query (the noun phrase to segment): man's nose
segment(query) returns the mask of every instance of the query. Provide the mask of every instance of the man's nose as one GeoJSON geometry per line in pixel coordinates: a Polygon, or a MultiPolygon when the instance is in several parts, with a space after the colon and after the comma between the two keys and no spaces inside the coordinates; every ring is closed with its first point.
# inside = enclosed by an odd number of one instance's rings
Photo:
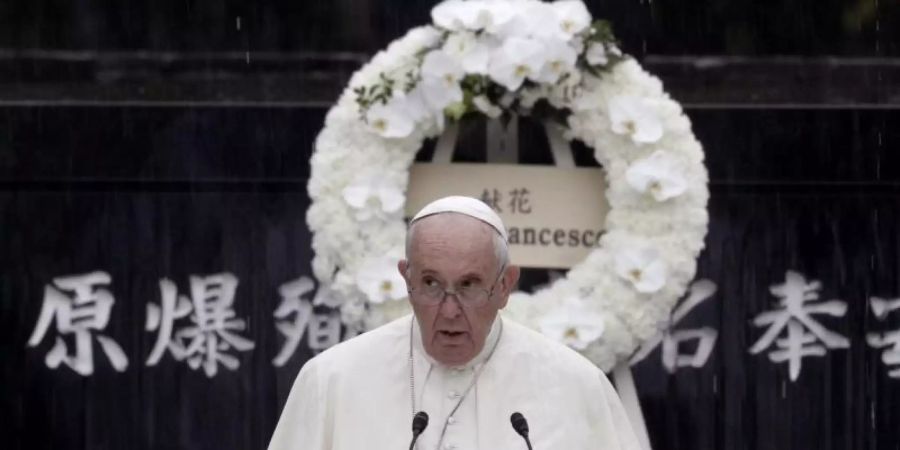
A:
{"type": "Polygon", "coordinates": [[[440,306],[440,313],[443,317],[448,318],[455,318],[459,316],[462,312],[461,306],[457,297],[456,294],[450,293],[446,293],[444,298],[440,306]]]}

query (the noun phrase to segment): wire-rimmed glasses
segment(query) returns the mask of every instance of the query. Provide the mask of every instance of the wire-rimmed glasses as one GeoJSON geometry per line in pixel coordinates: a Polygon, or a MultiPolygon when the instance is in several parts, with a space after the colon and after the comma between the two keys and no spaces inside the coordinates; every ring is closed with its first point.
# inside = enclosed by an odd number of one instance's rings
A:
{"type": "Polygon", "coordinates": [[[497,284],[502,276],[505,269],[505,265],[501,267],[500,272],[489,290],[475,284],[465,284],[466,282],[454,289],[446,289],[441,283],[434,279],[430,279],[425,281],[424,285],[414,288],[409,288],[410,299],[415,303],[425,306],[435,306],[441,304],[446,297],[451,294],[455,296],[462,306],[477,307],[484,306],[493,294],[495,288],[497,284]]]}

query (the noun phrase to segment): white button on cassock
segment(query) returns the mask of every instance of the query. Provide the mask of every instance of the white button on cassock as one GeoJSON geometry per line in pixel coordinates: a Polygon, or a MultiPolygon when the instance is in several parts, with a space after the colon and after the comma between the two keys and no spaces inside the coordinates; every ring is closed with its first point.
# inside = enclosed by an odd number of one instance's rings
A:
{"type": "Polygon", "coordinates": [[[458,392],[454,391],[449,391],[447,395],[449,399],[456,399],[460,397],[460,395],[458,392]]]}
{"type": "Polygon", "coordinates": [[[454,425],[452,424],[456,423],[456,419],[452,416],[447,419],[447,424],[450,425],[454,425]]]}

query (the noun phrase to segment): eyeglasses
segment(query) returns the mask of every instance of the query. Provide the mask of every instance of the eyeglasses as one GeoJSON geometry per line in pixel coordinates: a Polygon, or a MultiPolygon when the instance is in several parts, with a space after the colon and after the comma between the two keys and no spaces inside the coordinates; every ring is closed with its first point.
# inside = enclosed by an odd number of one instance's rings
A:
{"type": "Polygon", "coordinates": [[[445,289],[443,285],[436,280],[432,279],[426,280],[423,286],[414,289],[410,288],[408,291],[410,295],[410,300],[415,303],[424,306],[436,306],[442,303],[447,295],[454,295],[460,303],[462,305],[470,307],[480,307],[485,305],[493,294],[494,289],[502,276],[506,265],[502,266],[496,279],[489,290],[473,284],[464,284],[453,290],[445,289]]]}

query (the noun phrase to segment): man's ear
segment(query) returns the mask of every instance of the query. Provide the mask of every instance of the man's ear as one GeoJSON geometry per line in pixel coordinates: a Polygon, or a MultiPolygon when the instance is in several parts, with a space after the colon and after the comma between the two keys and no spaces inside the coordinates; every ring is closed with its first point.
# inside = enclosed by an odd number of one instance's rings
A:
{"type": "Polygon", "coordinates": [[[401,259],[398,263],[397,267],[402,277],[406,280],[408,285],[407,274],[408,265],[408,260],[404,259],[401,259]]]}
{"type": "Polygon", "coordinates": [[[517,284],[520,276],[520,268],[517,266],[511,265],[506,268],[502,277],[501,278],[501,290],[502,300],[500,304],[501,309],[506,306],[510,294],[517,284]]]}

